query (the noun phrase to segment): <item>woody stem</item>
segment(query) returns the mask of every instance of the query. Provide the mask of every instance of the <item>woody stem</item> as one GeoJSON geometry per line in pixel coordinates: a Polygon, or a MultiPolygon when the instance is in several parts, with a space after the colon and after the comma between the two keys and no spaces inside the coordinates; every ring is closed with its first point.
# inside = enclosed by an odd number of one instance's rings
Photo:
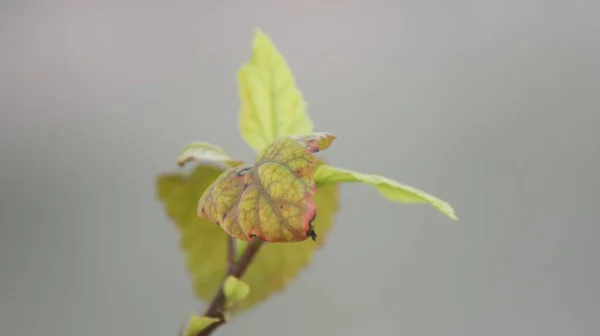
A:
{"type": "Polygon", "coordinates": [[[229,236],[227,238],[227,248],[228,246],[227,255],[227,274],[231,273],[233,266],[234,266],[237,252],[236,242],[234,238],[229,236]]]}
{"type": "MultiPolygon", "coordinates": [[[[241,279],[244,274],[263,244],[262,240],[256,239],[249,243],[246,249],[240,258],[235,262],[231,262],[235,260],[235,242],[232,238],[227,238],[232,242],[228,242],[228,263],[228,270],[224,280],[230,275],[235,277],[241,279]],[[229,254],[233,251],[233,257],[229,254]]],[[[210,335],[219,327],[226,322],[224,307],[226,300],[223,290],[223,284],[222,282],[205,313],[204,316],[218,318],[219,321],[211,325],[196,335],[197,336],[205,336],[210,335]]]]}

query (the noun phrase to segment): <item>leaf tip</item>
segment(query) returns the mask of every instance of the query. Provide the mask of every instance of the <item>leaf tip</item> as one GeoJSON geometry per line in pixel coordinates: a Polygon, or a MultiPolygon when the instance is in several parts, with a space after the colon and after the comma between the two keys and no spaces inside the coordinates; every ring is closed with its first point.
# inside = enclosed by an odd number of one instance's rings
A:
{"type": "Polygon", "coordinates": [[[438,207],[437,208],[448,217],[453,220],[455,221],[459,221],[460,220],[456,214],[455,210],[453,208],[450,204],[446,202],[442,202],[442,205],[438,207]]]}
{"type": "Polygon", "coordinates": [[[333,142],[335,140],[339,138],[335,135],[327,132],[325,132],[324,137],[324,143],[321,145],[325,148],[328,148],[333,142]]]}
{"type": "Polygon", "coordinates": [[[253,33],[255,37],[264,35],[264,34],[261,29],[261,28],[257,26],[253,26],[253,33]]]}
{"type": "Polygon", "coordinates": [[[254,25],[253,30],[253,36],[254,34],[253,40],[253,44],[255,48],[259,46],[259,44],[264,43],[268,44],[269,45],[273,45],[273,43],[269,36],[265,33],[258,27],[254,25]]]}

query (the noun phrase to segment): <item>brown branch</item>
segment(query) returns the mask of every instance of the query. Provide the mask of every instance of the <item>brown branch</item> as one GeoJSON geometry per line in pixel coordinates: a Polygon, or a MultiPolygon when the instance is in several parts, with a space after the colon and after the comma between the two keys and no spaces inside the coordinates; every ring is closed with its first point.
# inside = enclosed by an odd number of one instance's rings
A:
{"type": "MultiPolygon", "coordinates": [[[[219,327],[226,322],[224,307],[226,300],[223,290],[223,283],[222,283],[206,311],[203,316],[219,318],[219,321],[211,325],[196,335],[199,336],[205,336],[210,335],[219,327]]],[[[245,272],[259,250],[263,243],[261,240],[255,238],[252,242],[249,243],[243,254],[237,262],[228,265],[228,270],[224,279],[226,279],[229,274],[239,279],[243,276],[245,272]]],[[[235,243],[234,239],[228,238],[228,262],[232,260],[230,253],[233,251],[233,260],[235,260],[235,243]]]]}

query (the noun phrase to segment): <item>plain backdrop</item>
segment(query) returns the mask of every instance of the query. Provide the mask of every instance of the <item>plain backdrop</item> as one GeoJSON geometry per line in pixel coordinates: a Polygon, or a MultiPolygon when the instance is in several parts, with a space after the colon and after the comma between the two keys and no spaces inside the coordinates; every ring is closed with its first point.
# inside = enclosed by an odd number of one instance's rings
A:
{"type": "Polygon", "coordinates": [[[325,247],[318,252],[313,264],[286,290],[219,330],[219,335],[579,336],[600,334],[600,283],[598,199],[600,162],[600,4],[596,1],[476,0],[376,1],[137,1],[8,1],[0,4],[0,336],[34,336],[175,335],[189,313],[203,310],[204,304],[195,300],[175,229],[156,200],[154,180],[158,173],[176,171],[175,158],[182,146],[195,139],[219,143],[233,156],[250,161],[254,155],[238,134],[237,68],[250,57],[250,43],[255,25],[271,36],[287,59],[308,102],[317,131],[329,131],[339,136],[333,147],[319,155],[341,167],[382,174],[427,191],[453,204],[461,220],[455,223],[428,206],[406,206],[389,203],[369,186],[342,185],[342,209],[325,247]]]}

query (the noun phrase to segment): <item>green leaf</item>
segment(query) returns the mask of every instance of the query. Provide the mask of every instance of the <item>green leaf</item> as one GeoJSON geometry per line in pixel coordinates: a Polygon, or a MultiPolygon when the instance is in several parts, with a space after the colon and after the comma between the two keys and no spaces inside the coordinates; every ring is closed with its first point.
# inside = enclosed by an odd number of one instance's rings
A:
{"type": "MultiPolygon", "coordinates": [[[[197,214],[197,205],[203,191],[224,171],[216,167],[205,165],[199,165],[190,173],[177,173],[160,175],[157,180],[158,198],[163,204],[168,217],[173,221],[180,234],[180,245],[185,255],[187,268],[192,278],[194,292],[199,299],[209,302],[219,287],[227,268],[227,235],[219,226],[207,219],[200,219],[197,214]]],[[[317,207],[317,219],[312,223],[319,237],[316,242],[309,240],[299,243],[265,243],[242,279],[252,288],[246,299],[235,305],[235,314],[243,311],[265,300],[275,293],[282,290],[297,277],[300,271],[309,265],[316,250],[326,242],[328,233],[333,225],[334,216],[338,209],[338,184],[333,184],[318,188],[314,197],[317,207]]],[[[246,246],[245,242],[237,241],[238,256],[246,246]]]]}
{"type": "Polygon", "coordinates": [[[343,182],[362,182],[374,186],[384,196],[392,201],[402,203],[428,203],[449,217],[454,220],[458,220],[454,210],[449,204],[427,193],[410,186],[405,185],[385,177],[377,175],[360,173],[348,170],[327,165],[323,165],[316,169],[315,176],[317,186],[323,186],[343,182]]]}
{"type": "Polygon", "coordinates": [[[223,288],[223,292],[228,302],[232,303],[243,300],[247,297],[250,291],[250,288],[248,284],[235,277],[230,275],[225,280],[223,288]]]}
{"type": "Polygon", "coordinates": [[[239,95],[241,100],[240,129],[242,137],[257,153],[281,136],[294,135],[302,135],[312,131],[313,123],[306,112],[306,104],[302,94],[296,85],[294,76],[285,60],[269,37],[259,30],[255,29],[252,56],[248,63],[244,64],[238,72],[239,95]]]}
{"type": "Polygon", "coordinates": [[[211,325],[219,321],[219,318],[193,315],[193,313],[190,317],[185,335],[188,336],[194,336],[196,335],[211,325]]]}
{"type": "Polygon", "coordinates": [[[199,218],[197,214],[197,207],[198,201],[204,190],[220,175],[223,170],[217,167],[206,165],[199,165],[190,173],[181,173],[165,174],[158,177],[157,182],[157,196],[163,204],[168,217],[173,221],[180,235],[180,248],[184,251],[186,262],[186,267],[191,276],[194,290],[197,297],[203,300],[210,300],[219,286],[226,271],[227,247],[227,236],[220,227],[209,220],[199,218]]]}
{"type": "Polygon", "coordinates": [[[232,166],[240,164],[240,162],[232,159],[221,147],[207,142],[200,141],[196,142],[193,142],[184,147],[181,151],[177,162],[179,166],[182,166],[189,162],[196,161],[222,162],[232,166]]]}

